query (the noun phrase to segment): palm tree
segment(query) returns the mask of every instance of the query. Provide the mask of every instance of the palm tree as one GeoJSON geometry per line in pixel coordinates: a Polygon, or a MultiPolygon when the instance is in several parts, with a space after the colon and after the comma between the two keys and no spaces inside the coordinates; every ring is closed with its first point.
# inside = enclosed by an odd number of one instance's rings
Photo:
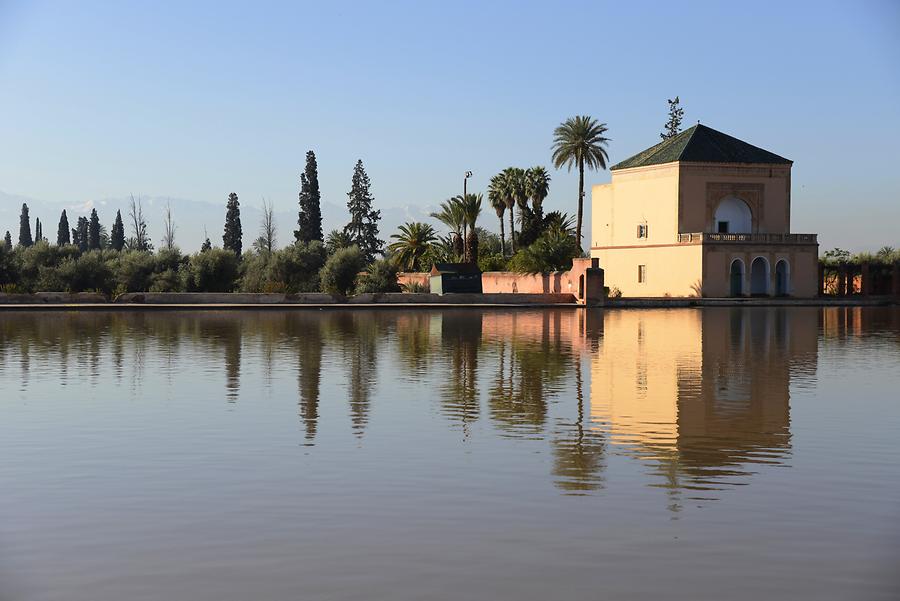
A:
{"type": "Polygon", "coordinates": [[[506,255],[505,247],[504,228],[504,214],[507,207],[504,194],[504,186],[502,174],[497,174],[491,178],[488,188],[488,199],[491,206],[495,211],[500,223],[500,228],[501,250],[502,255],[506,255]]]}
{"type": "Polygon", "coordinates": [[[510,224],[510,230],[511,248],[513,255],[516,251],[516,246],[514,210],[517,203],[521,207],[527,200],[527,196],[525,192],[524,175],[524,170],[519,168],[509,167],[502,172],[502,188],[505,203],[510,212],[509,220],[510,224]]]}
{"type": "Polygon", "coordinates": [[[456,197],[461,205],[464,218],[465,248],[465,258],[467,262],[473,263],[477,263],[478,257],[478,241],[476,229],[476,223],[481,211],[483,196],[480,194],[466,194],[465,197],[456,197]]]}
{"type": "Polygon", "coordinates": [[[436,233],[431,225],[418,222],[407,222],[399,227],[399,233],[389,236],[397,241],[388,245],[388,249],[393,253],[399,267],[407,271],[419,271],[421,267],[420,263],[421,259],[437,239],[436,233]]]}
{"type": "Polygon", "coordinates": [[[564,164],[570,172],[575,165],[579,172],[579,189],[577,219],[577,240],[580,248],[582,237],[583,206],[584,196],[584,172],[585,166],[591,169],[606,169],[608,158],[606,147],[610,140],[603,135],[607,132],[607,125],[587,115],[569,118],[554,130],[553,152],[552,157],[555,168],[560,169],[564,164]]]}
{"type": "Polygon", "coordinates": [[[439,212],[431,213],[431,216],[437,219],[449,228],[453,242],[453,252],[459,257],[464,256],[464,246],[462,237],[465,226],[465,217],[462,205],[457,199],[452,198],[441,203],[439,212]]]}
{"type": "Polygon", "coordinates": [[[573,219],[568,214],[557,211],[552,211],[545,216],[542,221],[544,231],[554,229],[562,231],[574,236],[575,235],[573,219]]]}
{"type": "Polygon", "coordinates": [[[539,220],[542,216],[542,203],[549,194],[549,185],[551,178],[546,169],[542,166],[536,166],[526,170],[525,184],[526,194],[531,198],[534,211],[539,220]]]}
{"type": "Polygon", "coordinates": [[[326,249],[329,255],[333,254],[339,250],[344,248],[348,248],[354,245],[353,237],[342,229],[334,229],[330,231],[325,240],[326,249]]]}

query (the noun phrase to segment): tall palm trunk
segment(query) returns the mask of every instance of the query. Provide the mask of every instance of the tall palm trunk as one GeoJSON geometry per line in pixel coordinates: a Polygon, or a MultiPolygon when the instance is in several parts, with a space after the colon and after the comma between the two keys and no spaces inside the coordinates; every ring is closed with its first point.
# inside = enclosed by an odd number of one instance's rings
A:
{"type": "Polygon", "coordinates": [[[506,256],[505,246],[504,229],[504,223],[503,216],[501,215],[499,216],[500,226],[501,250],[501,255],[506,256]]]}
{"type": "Polygon", "coordinates": [[[583,212],[584,190],[584,161],[583,157],[579,157],[578,163],[579,175],[579,191],[577,215],[577,238],[579,249],[583,251],[582,242],[582,228],[583,212]]]}
{"type": "Polygon", "coordinates": [[[514,221],[514,205],[509,207],[510,216],[509,214],[510,230],[511,254],[515,254],[516,250],[515,234],[514,221]]]}
{"type": "Polygon", "coordinates": [[[469,260],[468,235],[467,222],[466,224],[464,221],[463,226],[463,262],[468,264],[469,260]]]}

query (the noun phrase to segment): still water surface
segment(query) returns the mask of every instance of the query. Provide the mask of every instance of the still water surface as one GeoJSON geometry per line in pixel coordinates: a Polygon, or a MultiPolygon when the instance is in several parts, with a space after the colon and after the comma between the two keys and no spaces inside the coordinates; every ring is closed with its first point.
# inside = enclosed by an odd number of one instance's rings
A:
{"type": "Polygon", "coordinates": [[[896,309],[702,309],[698,310],[513,310],[94,313],[0,313],[0,600],[149,600],[780,599],[898,599],[900,590],[900,310],[896,309]]]}

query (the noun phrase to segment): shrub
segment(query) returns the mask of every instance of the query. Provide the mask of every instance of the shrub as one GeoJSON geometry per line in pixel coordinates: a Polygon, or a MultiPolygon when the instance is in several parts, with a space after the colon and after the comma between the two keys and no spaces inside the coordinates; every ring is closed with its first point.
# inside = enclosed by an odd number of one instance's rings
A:
{"type": "Polygon", "coordinates": [[[5,294],[22,294],[27,292],[14,283],[6,283],[4,284],[0,284],[0,293],[5,294]]]}
{"type": "Polygon", "coordinates": [[[16,285],[18,289],[19,275],[19,270],[13,249],[5,244],[5,242],[0,241],[0,286],[11,285],[16,285]]]}
{"type": "Polygon", "coordinates": [[[167,269],[163,271],[152,275],[149,290],[151,292],[179,292],[182,288],[182,283],[178,272],[172,269],[167,269]]]}
{"type": "Polygon", "coordinates": [[[151,283],[151,279],[156,267],[156,259],[153,254],[143,251],[129,250],[121,252],[114,262],[115,275],[118,286],[128,292],[145,292],[149,290],[151,283]]]}
{"type": "Polygon", "coordinates": [[[269,286],[280,285],[288,292],[317,292],[319,288],[319,275],[320,271],[326,263],[326,248],[319,240],[306,243],[299,242],[284,248],[274,253],[268,269],[268,278],[269,286]]]}
{"type": "Polygon", "coordinates": [[[262,253],[246,257],[241,265],[240,289],[245,292],[314,292],[319,290],[319,272],[325,263],[327,253],[321,241],[312,241],[307,243],[299,242],[272,253],[262,253]]]}
{"type": "Polygon", "coordinates": [[[177,272],[187,261],[187,257],[176,247],[171,249],[164,248],[159,250],[154,256],[155,261],[154,272],[159,274],[168,270],[177,272]]]}
{"type": "Polygon", "coordinates": [[[346,295],[353,287],[358,273],[364,265],[364,259],[360,249],[356,246],[337,250],[326,262],[320,273],[322,290],[334,294],[346,295]]]}
{"type": "Polygon", "coordinates": [[[397,280],[398,272],[398,268],[394,262],[388,259],[383,259],[374,262],[369,266],[366,273],[359,277],[356,288],[356,294],[371,293],[383,293],[400,292],[401,290],[397,280]]]}
{"type": "Polygon", "coordinates": [[[68,257],[61,262],[56,272],[63,289],[70,292],[99,291],[109,295],[114,288],[115,278],[110,264],[102,251],[89,251],[76,258],[68,257]]]}
{"type": "Polygon", "coordinates": [[[240,292],[258,293],[263,292],[268,280],[268,269],[271,258],[271,253],[259,253],[247,257],[240,263],[240,280],[238,284],[240,292]]]}
{"type": "Polygon", "coordinates": [[[187,264],[182,271],[182,282],[184,290],[196,292],[231,292],[234,288],[238,273],[238,259],[233,251],[216,248],[191,255],[187,264]]]}
{"type": "Polygon", "coordinates": [[[493,271],[506,271],[508,260],[499,253],[497,254],[485,255],[481,255],[478,260],[478,267],[482,272],[493,271]]]}
{"type": "Polygon", "coordinates": [[[481,255],[501,255],[501,243],[499,235],[481,227],[476,227],[475,231],[478,239],[479,255],[479,263],[480,261],[481,255]]]}
{"type": "Polygon", "coordinates": [[[572,235],[560,228],[551,228],[543,234],[530,246],[520,250],[511,258],[508,266],[510,270],[527,273],[543,273],[571,269],[572,259],[582,254],[578,244],[572,235]]]}
{"type": "Polygon", "coordinates": [[[62,247],[52,246],[47,241],[40,241],[29,247],[18,248],[14,251],[18,268],[18,284],[23,288],[33,291],[63,290],[56,275],[48,272],[56,270],[63,261],[67,259],[75,260],[80,254],[76,246],[68,245],[62,247]],[[48,288],[47,286],[52,284],[54,287],[48,288]]]}
{"type": "Polygon", "coordinates": [[[430,283],[428,282],[423,283],[416,281],[411,282],[401,286],[403,292],[410,293],[426,293],[430,292],[430,283]]]}

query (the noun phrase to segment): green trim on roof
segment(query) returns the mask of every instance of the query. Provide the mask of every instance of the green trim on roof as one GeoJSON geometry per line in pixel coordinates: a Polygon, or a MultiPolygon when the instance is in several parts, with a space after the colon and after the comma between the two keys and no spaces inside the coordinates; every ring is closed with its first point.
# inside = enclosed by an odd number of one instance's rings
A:
{"type": "Polygon", "coordinates": [[[763,164],[793,164],[790,160],[703,125],[698,124],[673,137],[643,151],[611,167],[610,170],[615,170],[663,164],[677,161],[688,162],[763,164]]]}

